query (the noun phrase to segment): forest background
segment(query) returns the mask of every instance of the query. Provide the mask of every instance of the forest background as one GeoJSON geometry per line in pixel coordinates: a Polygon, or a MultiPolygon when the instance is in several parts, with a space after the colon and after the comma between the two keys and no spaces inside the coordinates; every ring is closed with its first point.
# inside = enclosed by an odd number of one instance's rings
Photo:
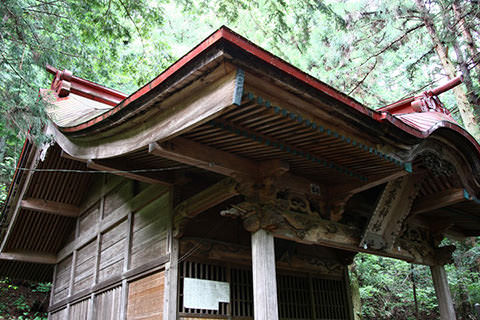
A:
{"type": "MultiPolygon", "coordinates": [[[[457,120],[466,127],[473,136],[480,140],[480,4],[479,0],[267,0],[261,1],[233,0],[2,0],[0,4],[0,203],[5,199],[20,151],[27,132],[40,144],[47,138],[40,133],[46,120],[44,103],[38,98],[38,89],[49,87],[51,79],[45,70],[46,63],[71,70],[76,75],[130,94],[157,75],[221,25],[225,25],[303,70],[372,108],[376,108],[422,92],[462,73],[465,81],[460,87],[442,95],[441,99],[457,120]]],[[[350,269],[356,314],[364,319],[438,319],[438,308],[428,268],[381,257],[359,254],[350,269]]],[[[480,237],[455,241],[454,263],[446,267],[459,319],[476,319],[474,304],[480,302],[480,237]]],[[[0,318],[39,319],[45,317],[44,309],[48,302],[49,284],[37,284],[0,278],[0,318]]]]}

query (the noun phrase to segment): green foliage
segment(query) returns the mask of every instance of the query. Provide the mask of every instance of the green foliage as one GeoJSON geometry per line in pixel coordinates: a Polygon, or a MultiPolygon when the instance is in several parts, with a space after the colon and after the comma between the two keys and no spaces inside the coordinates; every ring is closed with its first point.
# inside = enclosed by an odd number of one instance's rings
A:
{"type": "MultiPolygon", "coordinates": [[[[403,261],[365,254],[358,254],[355,259],[354,266],[351,273],[351,277],[357,277],[360,287],[360,294],[362,302],[362,314],[364,319],[414,319],[415,309],[413,290],[413,280],[416,287],[416,295],[419,312],[419,319],[439,319],[437,301],[429,267],[417,265],[413,266],[403,261]]],[[[479,237],[460,242],[444,241],[444,245],[453,244],[458,248],[454,253],[454,263],[446,266],[450,287],[459,318],[468,319],[474,316],[473,304],[480,302],[480,248],[479,237]]]]}
{"type": "Polygon", "coordinates": [[[0,319],[34,319],[36,320],[47,319],[46,307],[47,306],[50,288],[50,284],[44,283],[14,282],[10,279],[6,278],[0,278],[0,319]]]}

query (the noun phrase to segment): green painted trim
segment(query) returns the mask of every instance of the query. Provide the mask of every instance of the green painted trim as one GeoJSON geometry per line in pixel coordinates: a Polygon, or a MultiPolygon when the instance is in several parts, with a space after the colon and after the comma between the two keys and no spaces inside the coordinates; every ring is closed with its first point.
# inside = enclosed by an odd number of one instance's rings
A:
{"type": "Polygon", "coordinates": [[[235,84],[233,98],[232,104],[239,106],[241,105],[243,95],[244,87],[244,76],[245,78],[244,71],[238,67],[235,79],[235,84]]]}
{"type": "MultiPolygon", "coordinates": [[[[309,127],[313,130],[317,130],[322,133],[340,140],[343,142],[359,148],[360,149],[373,154],[384,160],[392,163],[399,167],[403,168],[408,172],[412,172],[411,165],[412,164],[404,163],[386,154],[385,154],[373,147],[368,146],[358,142],[354,139],[340,134],[334,130],[329,128],[325,128],[321,125],[315,123],[308,119],[306,119],[301,116],[282,108],[278,106],[271,106],[271,103],[258,96],[257,97],[257,102],[261,101],[262,103],[257,104],[263,105],[268,108],[272,107],[273,111],[277,114],[281,114],[283,116],[299,123],[303,123],[307,127],[309,127]]],[[[247,99],[252,101],[255,100],[255,95],[249,91],[246,95],[247,99]]]]}
{"type": "Polygon", "coordinates": [[[405,164],[404,162],[404,167],[405,171],[409,172],[410,173],[414,172],[413,171],[412,163],[408,162],[406,162],[405,164]]]}

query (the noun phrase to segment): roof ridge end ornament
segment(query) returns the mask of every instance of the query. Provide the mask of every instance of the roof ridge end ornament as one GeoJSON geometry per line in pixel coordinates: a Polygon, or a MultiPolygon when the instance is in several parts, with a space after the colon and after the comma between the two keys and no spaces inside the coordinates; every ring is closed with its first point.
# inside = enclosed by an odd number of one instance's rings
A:
{"type": "Polygon", "coordinates": [[[461,74],[451,79],[444,84],[430,90],[426,90],[420,95],[407,98],[378,109],[382,114],[387,112],[394,115],[397,114],[401,114],[417,112],[418,113],[435,111],[433,112],[441,112],[450,115],[450,113],[441,102],[438,96],[443,93],[459,85],[463,82],[463,75],[461,74]]]}
{"type": "Polygon", "coordinates": [[[66,97],[70,94],[71,88],[71,84],[73,73],[66,69],[62,71],[57,69],[50,65],[46,65],[47,71],[55,75],[54,79],[51,85],[51,89],[55,91],[59,97],[64,98],[62,97],[66,97]]]}

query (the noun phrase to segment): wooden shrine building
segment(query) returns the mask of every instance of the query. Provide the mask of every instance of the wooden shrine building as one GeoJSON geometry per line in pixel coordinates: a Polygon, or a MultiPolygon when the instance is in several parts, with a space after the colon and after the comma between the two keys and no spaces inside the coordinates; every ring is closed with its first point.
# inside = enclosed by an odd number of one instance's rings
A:
{"type": "Polygon", "coordinates": [[[461,238],[480,235],[480,146],[450,115],[437,98],[439,94],[462,81],[455,78],[444,86],[374,111],[306,74],[226,28],[222,27],[137,92],[129,96],[48,66],[54,77],[51,88],[40,92],[51,103],[47,133],[53,137],[51,144],[38,147],[26,141],[0,222],[0,276],[53,282],[49,311],[49,319],[353,319],[347,269],[356,252],[365,252],[430,266],[443,320],[456,318],[444,268],[454,248],[438,246],[444,237],[461,238]]]}

